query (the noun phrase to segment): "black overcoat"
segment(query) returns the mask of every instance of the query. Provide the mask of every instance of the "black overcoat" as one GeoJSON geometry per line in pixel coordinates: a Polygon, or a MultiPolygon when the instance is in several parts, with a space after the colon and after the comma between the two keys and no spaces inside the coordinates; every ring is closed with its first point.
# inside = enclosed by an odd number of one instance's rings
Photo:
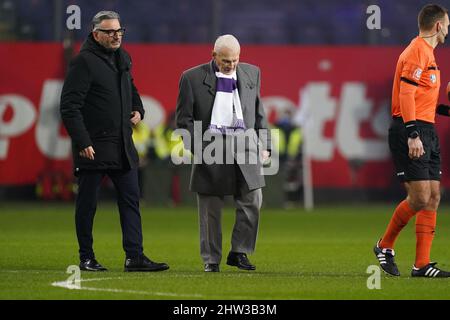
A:
{"type": "Polygon", "coordinates": [[[62,120],[72,140],[74,167],[75,174],[81,170],[126,169],[138,167],[138,156],[132,140],[132,125],[130,119],[131,111],[139,111],[143,119],[144,115],[144,108],[138,92],[133,82],[131,74],[131,60],[129,54],[121,48],[112,53],[108,51],[94,40],[91,33],[88,38],[83,44],[79,54],[71,61],[61,94],[60,112],[62,120]],[[90,160],[79,156],[79,152],[89,146],[93,146],[95,153],[95,160],[90,160]]]}

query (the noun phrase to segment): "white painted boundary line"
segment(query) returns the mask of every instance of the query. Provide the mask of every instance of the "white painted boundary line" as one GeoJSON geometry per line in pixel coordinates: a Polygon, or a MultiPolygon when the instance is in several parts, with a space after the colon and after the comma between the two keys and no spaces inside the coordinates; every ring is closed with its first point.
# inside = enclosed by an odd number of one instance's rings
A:
{"type": "MultiPolygon", "coordinates": [[[[142,295],[159,296],[197,298],[218,299],[228,299],[231,297],[215,295],[189,294],[179,294],[167,292],[157,292],[145,291],[129,290],[109,288],[82,287],[78,286],[72,282],[64,281],[52,282],[50,286],[73,290],[99,291],[115,293],[126,293],[142,295]]],[[[44,274],[61,274],[61,270],[0,270],[0,273],[21,273],[44,274]]],[[[143,279],[140,277],[106,277],[104,278],[93,278],[79,279],[84,282],[111,280],[143,279]]],[[[165,274],[164,277],[179,278],[205,278],[205,274],[165,274]]],[[[264,275],[255,273],[251,274],[239,273],[221,273],[220,277],[241,277],[250,278],[264,275]]],[[[260,299],[260,297],[244,296],[233,296],[230,298],[239,300],[256,299],[260,299]]],[[[293,277],[298,279],[298,275],[289,275],[288,278],[293,277]]],[[[153,274],[146,273],[146,276],[152,276],[153,274]]],[[[286,277],[284,274],[282,277],[286,277]]]]}
{"type": "MultiPolygon", "coordinates": [[[[180,294],[165,292],[140,291],[134,290],[129,290],[109,288],[100,288],[81,286],[76,285],[71,282],[66,281],[54,282],[50,284],[55,287],[59,287],[72,290],[81,290],[94,291],[116,293],[125,293],[143,295],[161,296],[176,297],[185,297],[198,298],[202,298],[205,296],[198,294],[180,294]]],[[[114,278],[102,278],[80,279],[78,282],[102,281],[107,280],[117,280],[128,279],[121,277],[116,277],[114,278]]]]}

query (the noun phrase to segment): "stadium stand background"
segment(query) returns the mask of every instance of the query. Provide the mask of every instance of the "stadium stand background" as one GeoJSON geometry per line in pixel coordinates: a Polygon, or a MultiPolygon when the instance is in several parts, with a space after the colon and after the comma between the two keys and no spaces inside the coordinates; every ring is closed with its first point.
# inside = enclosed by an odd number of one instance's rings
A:
{"type": "Polygon", "coordinates": [[[411,27],[411,17],[417,16],[417,9],[430,1],[424,0],[395,1],[389,0],[357,1],[353,0],[323,0],[319,1],[309,0],[182,0],[132,0],[124,1],[116,0],[96,1],[82,0],[78,1],[58,0],[0,0],[0,40],[29,41],[58,41],[62,40],[66,14],[65,9],[74,2],[82,8],[82,25],[85,32],[76,33],[76,40],[81,40],[89,31],[89,21],[95,13],[101,10],[113,10],[121,13],[123,24],[127,30],[127,42],[177,43],[210,43],[218,34],[231,33],[236,35],[242,43],[253,44],[290,44],[313,45],[318,44],[341,45],[393,45],[406,44],[417,34],[411,27]],[[383,28],[378,33],[370,32],[365,26],[367,18],[360,13],[371,4],[376,4],[383,8],[382,17],[383,28]]]}
{"type": "MultiPolygon", "coordinates": [[[[90,30],[90,20],[99,10],[113,10],[120,13],[123,25],[127,30],[124,42],[134,44],[151,44],[210,45],[218,35],[228,33],[235,34],[243,45],[287,45],[298,48],[317,46],[328,48],[354,46],[374,48],[389,47],[399,49],[408,44],[418,33],[413,24],[419,8],[430,0],[343,0],[339,1],[333,0],[245,0],[106,0],[100,1],[78,0],[0,0],[0,41],[6,46],[10,43],[55,43],[59,45],[65,40],[71,40],[65,54],[66,65],[75,52],[75,44],[82,42],[90,30]],[[382,8],[381,16],[382,30],[367,30],[365,9],[374,3],[382,8]],[[81,9],[81,30],[68,32],[66,26],[66,7],[77,4],[81,9]]],[[[186,187],[189,176],[189,170],[178,171],[171,167],[166,155],[158,157],[158,138],[162,141],[170,126],[166,123],[164,134],[154,134],[154,141],[149,144],[148,157],[153,168],[146,170],[154,176],[160,174],[152,185],[147,181],[145,193],[157,196],[161,204],[165,204],[170,190],[172,201],[177,202],[186,187]]],[[[71,200],[75,192],[72,176],[68,177],[44,169],[34,186],[0,186],[0,199],[48,199],[71,200]]],[[[358,187],[357,173],[362,166],[361,161],[348,159],[354,188],[345,190],[317,188],[316,199],[335,201],[348,200],[377,200],[389,201],[399,197],[404,193],[394,179],[388,190],[368,190],[358,187]]],[[[299,201],[301,182],[301,159],[294,153],[280,175],[268,178],[270,188],[266,200],[276,206],[299,201]]],[[[378,85],[389,97],[391,82],[390,78],[378,85]]],[[[112,196],[110,187],[105,193],[108,198],[112,196]]],[[[346,56],[345,63],[351,63],[353,59],[346,56]]],[[[331,63],[327,59],[323,68],[331,63]]],[[[448,6],[448,1],[438,1],[448,6]]],[[[447,77],[443,75],[442,82],[447,81],[447,77]]],[[[282,125],[272,123],[282,129],[282,125]]]]}

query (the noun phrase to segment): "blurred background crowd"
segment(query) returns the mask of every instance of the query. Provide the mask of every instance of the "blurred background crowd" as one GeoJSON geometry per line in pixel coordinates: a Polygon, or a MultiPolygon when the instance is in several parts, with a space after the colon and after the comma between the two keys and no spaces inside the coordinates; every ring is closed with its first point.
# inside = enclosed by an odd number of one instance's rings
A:
{"type": "MultiPolygon", "coordinates": [[[[231,33],[241,41],[243,61],[258,64],[262,71],[262,94],[272,128],[278,128],[275,153],[279,161],[279,174],[267,177],[266,205],[290,207],[303,204],[305,183],[310,185],[316,202],[381,200],[389,201],[402,195],[402,191],[394,179],[386,139],[392,78],[397,57],[402,50],[417,34],[417,13],[428,1],[418,0],[244,0],[100,0],[0,0],[0,200],[19,199],[72,200],[76,193],[66,132],[59,126],[51,132],[53,120],[58,121],[58,98],[66,67],[91,29],[90,20],[100,10],[113,10],[121,15],[122,26],[126,28],[124,41],[134,60],[135,81],[143,97],[150,120],[135,128],[133,137],[141,159],[142,196],[148,203],[166,205],[194,204],[193,198],[187,191],[190,166],[175,166],[170,159],[171,151],[180,141],[172,141],[170,137],[175,128],[174,115],[178,79],[182,70],[207,61],[214,41],[218,35],[231,33]],[[367,8],[372,5],[381,8],[381,28],[373,31],[367,27],[367,8]],[[81,30],[68,30],[66,24],[71,4],[81,9],[81,30]],[[305,113],[299,111],[308,109],[312,120],[309,128],[305,124],[305,113]],[[22,118],[19,109],[29,110],[30,124],[22,118]],[[48,151],[47,144],[53,145],[62,152],[48,151]],[[309,136],[309,149],[304,147],[305,137],[309,136]],[[355,133],[349,124],[358,123],[355,133]],[[50,111],[48,120],[43,110],[50,111]]],[[[442,83],[446,84],[450,78],[449,51],[448,44],[436,55],[441,65],[442,83]]],[[[450,127],[444,123],[438,123],[440,134],[445,135],[450,127]]],[[[449,166],[447,151],[443,150],[444,168],[449,166]]],[[[443,178],[444,190],[450,185],[450,175],[443,178]]],[[[109,187],[101,195],[109,197],[109,187]]],[[[448,7],[448,0],[440,3],[448,7]]]]}

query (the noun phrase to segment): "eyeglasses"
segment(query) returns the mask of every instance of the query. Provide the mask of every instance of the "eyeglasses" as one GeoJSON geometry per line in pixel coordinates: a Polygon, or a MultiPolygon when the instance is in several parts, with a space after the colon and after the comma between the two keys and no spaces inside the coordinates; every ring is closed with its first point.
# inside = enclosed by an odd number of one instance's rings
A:
{"type": "Polygon", "coordinates": [[[125,28],[121,28],[121,29],[116,30],[110,29],[112,30],[97,29],[94,31],[100,31],[104,33],[110,37],[114,37],[115,35],[122,36],[123,36],[125,32],[125,28]]]}

